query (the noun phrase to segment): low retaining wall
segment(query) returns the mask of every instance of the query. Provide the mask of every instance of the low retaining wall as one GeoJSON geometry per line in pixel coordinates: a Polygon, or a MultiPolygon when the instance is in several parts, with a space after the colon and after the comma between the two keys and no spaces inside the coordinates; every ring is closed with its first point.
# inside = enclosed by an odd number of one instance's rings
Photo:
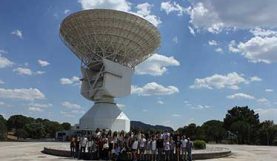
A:
{"type": "MultiPolygon", "coordinates": [[[[231,151],[229,150],[223,150],[225,151],[215,152],[211,152],[197,153],[193,153],[192,156],[193,160],[209,159],[218,158],[226,157],[231,155],[231,151]]],[[[56,156],[67,157],[71,157],[70,151],[66,150],[61,150],[48,148],[44,147],[43,151],[41,151],[42,153],[56,156]]],[[[86,153],[85,156],[87,155],[86,153]]]]}

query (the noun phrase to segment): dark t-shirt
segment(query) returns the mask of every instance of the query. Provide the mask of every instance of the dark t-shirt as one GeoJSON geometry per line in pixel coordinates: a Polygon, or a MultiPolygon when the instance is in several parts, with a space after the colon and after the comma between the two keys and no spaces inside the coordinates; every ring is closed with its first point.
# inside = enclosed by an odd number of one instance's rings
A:
{"type": "Polygon", "coordinates": [[[158,139],[157,142],[157,148],[163,148],[163,139],[158,139]]]}
{"type": "Polygon", "coordinates": [[[182,143],[181,141],[177,141],[175,142],[176,148],[180,148],[182,143]]]}

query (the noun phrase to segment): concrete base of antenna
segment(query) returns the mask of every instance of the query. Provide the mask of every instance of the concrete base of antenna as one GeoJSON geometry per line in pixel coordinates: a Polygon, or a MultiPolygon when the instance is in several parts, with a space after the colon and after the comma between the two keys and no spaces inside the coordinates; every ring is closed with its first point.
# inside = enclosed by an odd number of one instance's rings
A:
{"type": "Polygon", "coordinates": [[[113,131],[119,131],[123,130],[127,132],[131,131],[130,130],[130,121],[126,114],[122,112],[119,108],[115,103],[101,102],[96,102],[92,108],[80,119],[79,124],[80,129],[83,129],[96,130],[97,128],[102,129],[110,129],[113,131]]]}

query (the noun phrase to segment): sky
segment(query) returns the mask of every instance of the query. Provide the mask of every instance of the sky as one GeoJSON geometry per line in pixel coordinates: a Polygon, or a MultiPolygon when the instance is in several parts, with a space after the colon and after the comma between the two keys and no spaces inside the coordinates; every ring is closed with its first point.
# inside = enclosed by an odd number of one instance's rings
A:
{"type": "Polygon", "coordinates": [[[127,115],[132,120],[142,121],[146,123],[170,126],[176,129],[193,122],[199,125],[210,119],[223,120],[228,110],[235,106],[248,106],[260,115],[260,120],[273,120],[277,122],[277,31],[277,1],[273,0],[210,0],[158,0],[152,1],[148,0],[52,0],[44,1],[30,0],[26,1],[6,0],[0,0],[0,114],[7,118],[12,115],[19,114],[35,117],[40,117],[62,122],[66,121],[76,125],[79,119],[94,103],[87,100],[80,95],[80,62],[77,58],[62,42],[59,35],[59,26],[63,19],[72,13],[86,9],[105,8],[125,11],[143,17],[157,27],[161,35],[161,44],[151,57],[136,67],[132,80],[132,88],[130,96],[115,99],[118,105],[127,115]]]}

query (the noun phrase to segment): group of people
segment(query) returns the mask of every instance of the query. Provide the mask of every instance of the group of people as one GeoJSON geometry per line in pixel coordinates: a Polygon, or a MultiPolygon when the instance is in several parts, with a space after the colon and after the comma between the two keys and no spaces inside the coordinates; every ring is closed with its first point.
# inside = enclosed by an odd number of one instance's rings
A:
{"type": "Polygon", "coordinates": [[[191,161],[192,159],[192,142],[188,136],[170,133],[166,131],[162,133],[156,133],[154,134],[138,132],[136,133],[132,132],[126,133],[123,131],[119,133],[118,132],[104,131],[97,129],[95,134],[79,136],[73,136],[70,141],[71,156],[78,159],[95,159],[110,160],[119,161],[130,160],[135,161],[139,160],[144,161],[191,161]]]}

